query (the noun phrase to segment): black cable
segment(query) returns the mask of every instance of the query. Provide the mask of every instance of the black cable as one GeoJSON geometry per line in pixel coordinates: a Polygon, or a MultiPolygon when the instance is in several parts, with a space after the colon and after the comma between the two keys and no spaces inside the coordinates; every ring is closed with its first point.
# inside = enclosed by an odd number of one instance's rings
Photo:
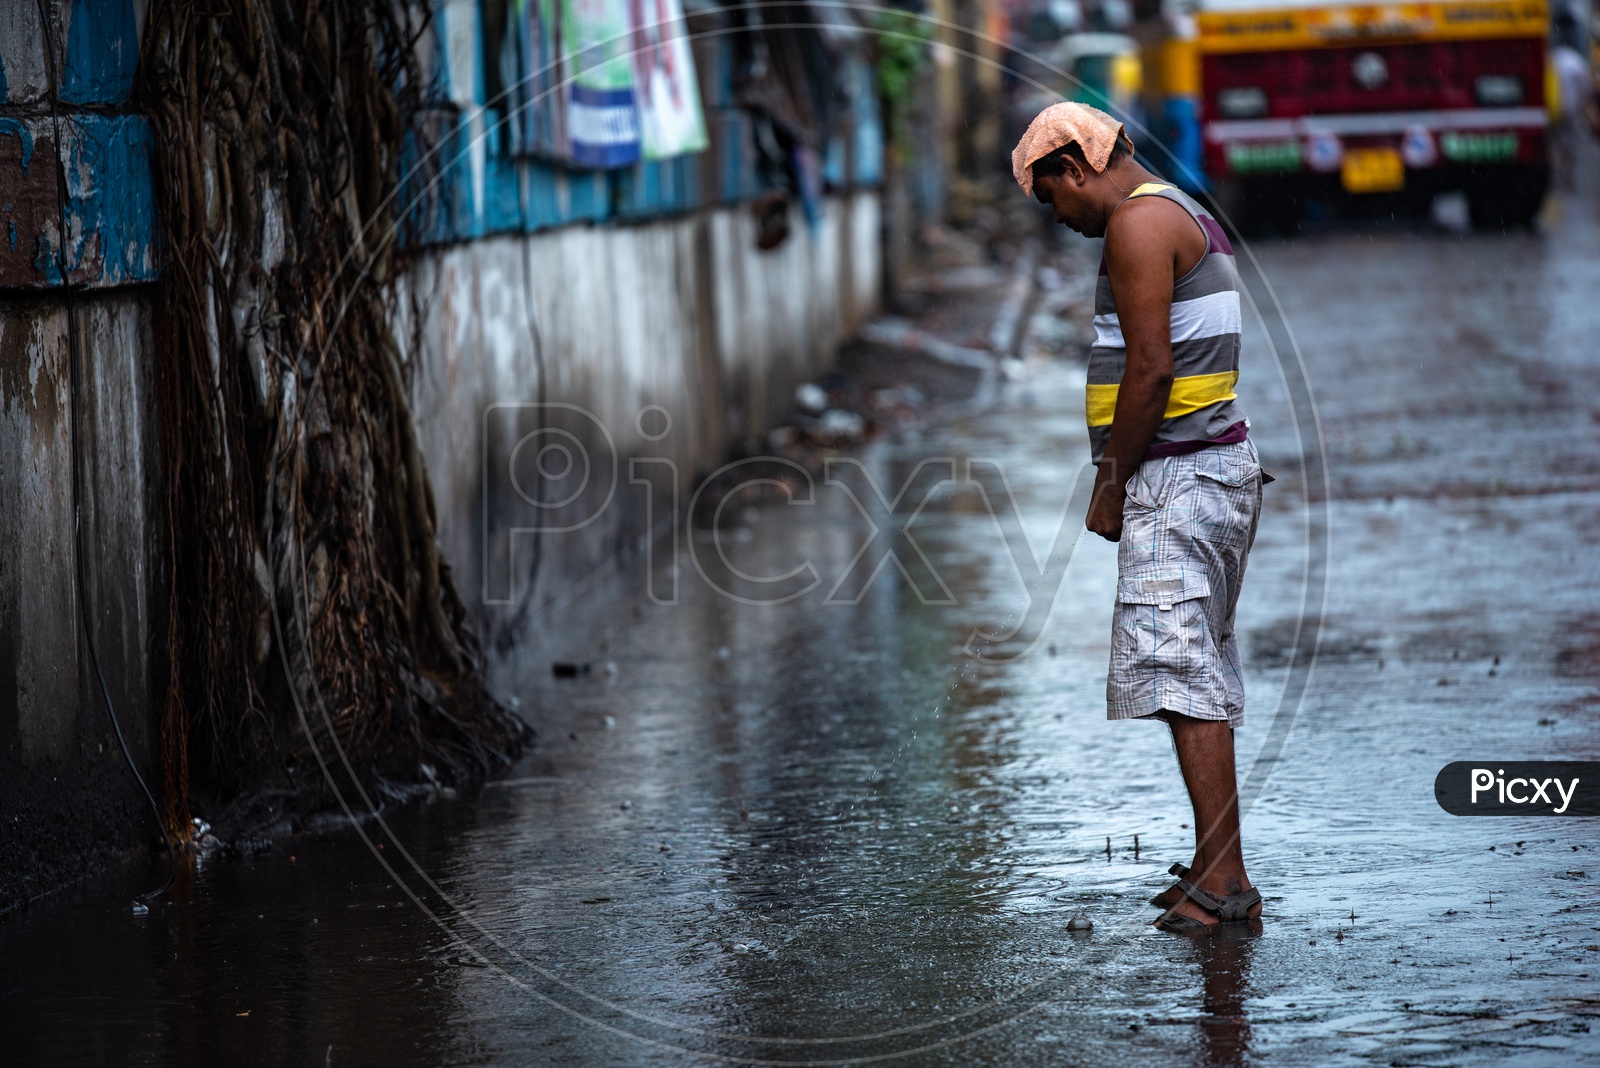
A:
{"type": "Polygon", "coordinates": [[[58,238],[57,259],[66,305],[70,393],[71,463],[73,506],[74,563],[80,625],[105,707],[121,752],[130,771],[147,800],[163,839],[167,860],[167,877],[158,889],[136,896],[139,901],[154,900],[171,886],[175,869],[175,847],[158,804],[138,768],[129,749],[98,657],[87,600],[88,588],[85,579],[81,525],[82,488],[80,435],[78,346],[74,302],[74,288],[69,276],[65,253],[67,237],[67,195],[62,150],[61,125],[57,109],[57,78],[55,44],[49,16],[43,0],[35,0],[45,37],[49,76],[49,100],[55,144],[58,211],[58,238]]]}
{"type": "MultiPolygon", "coordinates": [[[[524,300],[536,367],[538,418],[542,424],[548,399],[544,340],[535,307],[533,277],[530,243],[531,235],[525,232],[518,235],[522,254],[524,274],[524,300]]],[[[528,587],[525,595],[523,617],[533,605],[537,592],[543,555],[544,525],[543,516],[534,531],[532,559],[529,571],[528,587]]],[[[545,475],[535,463],[535,499],[543,504],[545,475]]],[[[520,617],[513,625],[521,624],[520,617]]],[[[536,426],[537,433],[543,427],[536,426]]],[[[514,587],[510,592],[515,597],[514,587]]]]}

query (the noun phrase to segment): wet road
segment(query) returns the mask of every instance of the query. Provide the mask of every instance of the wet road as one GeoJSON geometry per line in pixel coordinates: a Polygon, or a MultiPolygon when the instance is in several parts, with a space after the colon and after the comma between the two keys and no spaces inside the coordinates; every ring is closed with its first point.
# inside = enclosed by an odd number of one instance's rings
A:
{"type": "Polygon", "coordinates": [[[1193,941],[1152,931],[1145,899],[1189,851],[1188,811],[1168,741],[1157,725],[1104,722],[1103,690],[1115,562],[1112,547],[1084,538],[1065,570],[1025,585],[1015,527],[1045,556],[1084,457],[1080,368],[1044,365],[984,407],[863,452],[848,484],[869,503],[865,478],[924,507],[908,529],[927,560],[887,567],[857,600],[869,526],[842,486],[815,483],[810,506],[773,501],[730,508],[723,534],[730,563],[755,576],[811,565],[818,584],[781,605],[718,565],[705,531],[678,557],[678,604],[653,604],[640,569],[604,579],[554,612],[517,693],[539,717],[540,747],[477,799],[434,800],[363,829],[298,841],[245,861],[206,865],[142,918],[127,914],[127,879],[104,881],[0,923],[7,1063],[581,1064],[838,1063],[868,1058],[914,1065],[1575,1064],[1600,1059],[1600,844],[1592,820],[1451,818],[1435,805],[1431,784],[1445,762],[1474,757],[1600,759],[1600,358],[1600,222],[1594,190],[1556,206],[1545,235],[1449,235],[1424,228],[1348,228],[1253,248],[1301,348],[1327,446],[1325,468],[1301,469],[1292,375],[1280,375],[1259,325],[1248,335],[1242,391],[1267,468],[1275,473],[1239,613],[1251,700],[1239,743],[1247,783],[1246,850],[1267,902],[1264,931],[1193,941]],[[1297,700],[1295,635],[1326,577],[1321,652],[1297,700]],[[929,458],[982,477],[925,495],[911,475],[929,458]],[[594,660],[603,666],[578,680],[549,678],[550,660],[594,660]],[[1018,626],[1017,636],[969,652],[972,632],[1018,626]],[[1027,606],[1060,576],[1050,614],[1028,623],[1027,606]],[[1092,934],[1067,932],[1075,911],[1095,921],[1092,934]],[[702,569],[746,600],[713,592],[702,569]]]}

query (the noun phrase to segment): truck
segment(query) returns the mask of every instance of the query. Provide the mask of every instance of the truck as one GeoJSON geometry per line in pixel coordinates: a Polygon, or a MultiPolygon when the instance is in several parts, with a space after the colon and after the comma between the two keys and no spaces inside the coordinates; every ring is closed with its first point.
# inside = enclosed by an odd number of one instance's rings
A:
{"type": "Polygon", "coordinates": [[[1267,228],[1290,221],[1310,202],[1377,201],[1405,210],[1418,208],[1443,191],[1463,191],[1475,227],[1502,228],[1532,225],[1549,185],[1548,42],[1549,14],[1544,0],[1449,0],[1408,3],[1345,3],[1322,0],[1149,0],[1135,4],[1135,34],[1143,49],[1151,157],[1170,179],[1194,194],[1208,194],[1238,228],[1267,228]]]}

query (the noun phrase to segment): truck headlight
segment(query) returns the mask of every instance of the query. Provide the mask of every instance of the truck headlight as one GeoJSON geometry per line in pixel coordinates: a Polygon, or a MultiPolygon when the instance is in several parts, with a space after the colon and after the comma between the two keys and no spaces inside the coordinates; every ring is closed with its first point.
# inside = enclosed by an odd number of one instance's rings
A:
{"type": "Polygon", "coordinates": [[[1510,75],[1483,75],[1476,78],[1474,82],[1475,97],[1481,106],[1514,106],[1522,103],[1524,96],[1521,78],[1510,75]]]}
{"type": "Polygon", "coordinates": [[[1258,87],[1234,87],[1219,90],[1217,97],[1217,109],[1222,116],[1230,118],[1249,118],[1264,115],[1268,109],[1268,100],[1265,91],[1258,87]]]}

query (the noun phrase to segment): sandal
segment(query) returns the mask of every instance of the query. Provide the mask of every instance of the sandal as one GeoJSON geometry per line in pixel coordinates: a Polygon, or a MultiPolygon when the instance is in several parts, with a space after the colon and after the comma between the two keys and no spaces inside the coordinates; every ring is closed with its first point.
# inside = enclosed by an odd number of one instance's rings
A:
{"type": "MultiPolygon", "coordinates": [[[[1175,883],[1148,900],[1149,904],[1162,909],[1169,909],[1183,899],[1181,883],[1175,883]]],[[[1175,863],[1168,869],[1168,874],[1177,876],[1181,880],[1187,879],[1190,873],[1190,868],[1180,863],[1175,863]]]]}
{"type": "MultiPolygon", "coordinates": [[[[1262,901],[1259,890],[1253,887],[1239,894],[1220,897],[1194,885],[1186,879],[1180,879],[1176,886],[1184,896],[1205,911],[1217,916],[1220,924],[1250,923],[1249,909],[1262,901]]],[[[1169,910],[1155,921],[1155,926],[1168,932],[1193,933],[1217,925],[1207,924],[1189,917],[1177,914],[1169,910]]]]}

